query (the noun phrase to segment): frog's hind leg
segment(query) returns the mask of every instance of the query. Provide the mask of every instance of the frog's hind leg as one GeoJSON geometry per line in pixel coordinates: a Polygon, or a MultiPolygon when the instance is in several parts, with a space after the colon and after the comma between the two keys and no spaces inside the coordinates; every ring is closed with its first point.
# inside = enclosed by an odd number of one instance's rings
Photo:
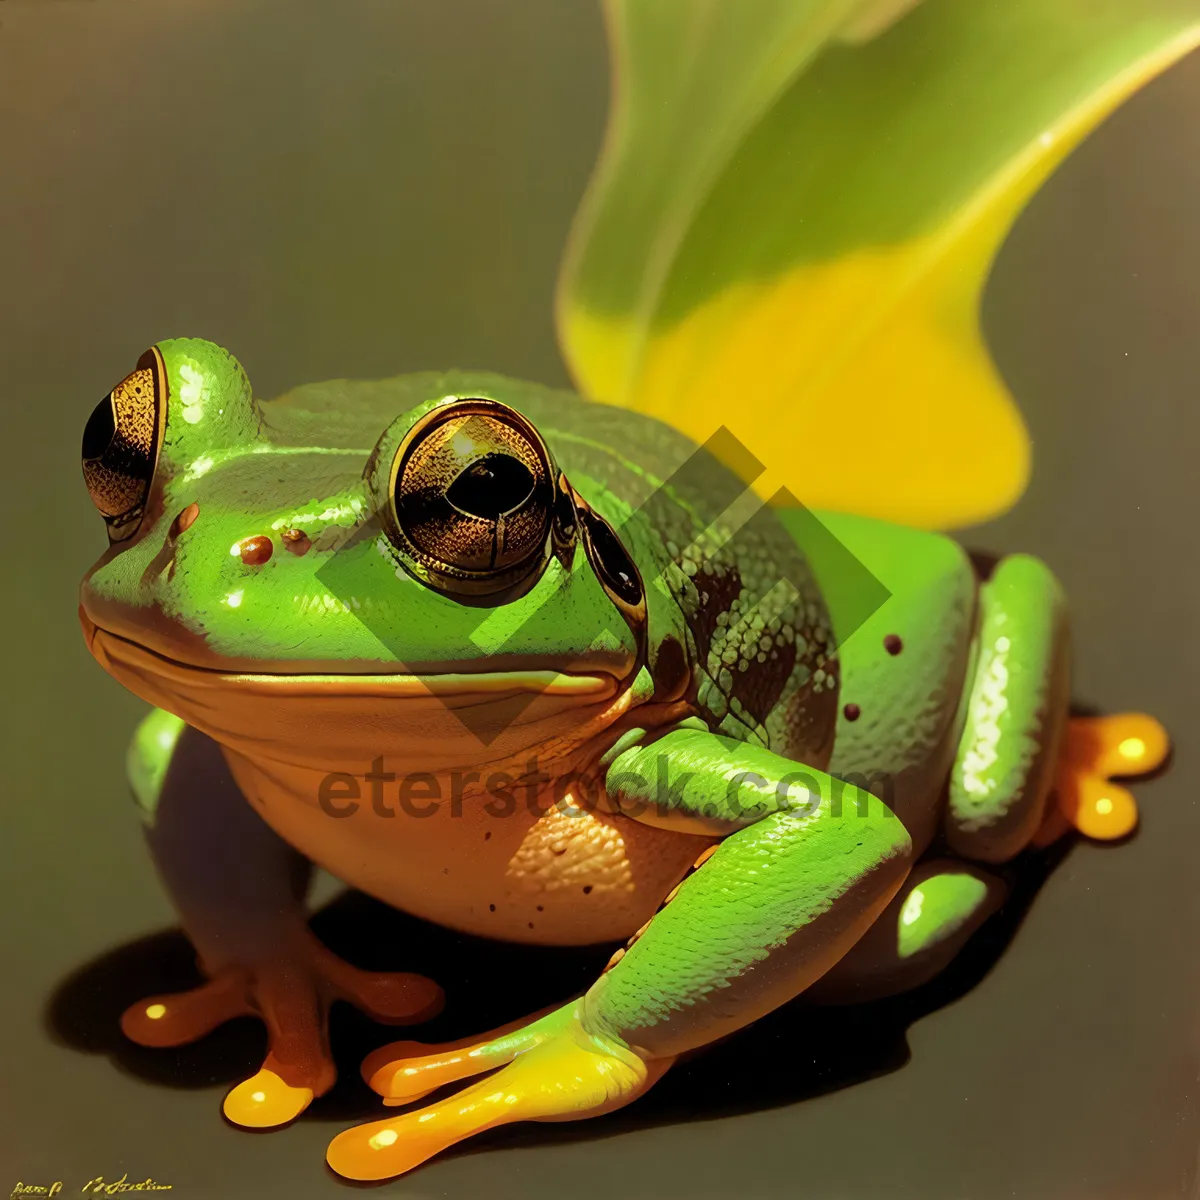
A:
{"type": "Polygon", "coordinates": [[[1110,841],[1130,833],[1138,821],[1134,797],[1112,779],[1149,774],[1165,760],[1170,745],[1165,731],[1155,719],[1138,713],[1068,720],[1069,670],[1065,606],[1060,587],[1047,567],[1031,555],[1015,555],[1001,560],[990,579],[981,585],[976,666],[963,717],[963,729],[950,783],[945,829],[950,848],[968,859],[1003,863],[1028,845],[1045,846],[1074,827],[1089,837],[1110,841]]]}
{"type": "Polygon", "coordinates": [[[1000,560],[990,578],[980,586],[974,677],[965,700],[960,741],[951,774],[944,829],[949,848],[966,859],[994,863],[1006,862],[1029,844],[1041,826],[1054,777],[1069,705],[1069,650],[1065,600],[1059,582],[1041,561],[1029,555],[1013,555],[1000,560]]]}
{"type": "Polygon", "coordinates": [[[1061,588],[1050,571],[1035,557],[1017,555],[1002,559],[979,589],[973,672],[959,714],[959,740],[948,783],[944,822],[945,841],[955,857],[919,863],[874,926],[807,994],[819,1003],[868,1000],[914,988],[943,970],[971,936],[1004,902],[1008,885],[977,863],[1005,863],[1026,847],[1042,825],[1066,721],[1069,692],[1069,654],[1065,605],[1061,588]]]}
{"type": "MultiPolygon", "coordinates": [[[[818,1003],[854,1003],[882,998],[918,987],[943,971],[971,937],[1006,902],[1008,883],[978,865],[957,859],[942,858],[918,864],[875,924],[833,968],[805,993],[807,998],[818,1003]]],[[[1107,841],[1127,835],[1137,822],[1136,804],[1128,791],[1111,780],[1150,773],[1163,763],[1170,747],[1163,727],[1151,717],[1134,713],[1092,718],[1071,718],[1062,740],[1053,792],[1032,845],[1043,848],[1074,827],[1086,836],[1107,841]]]]}
{"type": "Polygon", "coordinates": [[[827,974],[805,992],[806,998],[817,1003],[854,1003],[873,1000],[916,988],[941,972],[974,934],[1004,903],[1009,887],[1001,878],[978,866],[954,859],[935,859],[918,864],[873,926],[827,974]]]}

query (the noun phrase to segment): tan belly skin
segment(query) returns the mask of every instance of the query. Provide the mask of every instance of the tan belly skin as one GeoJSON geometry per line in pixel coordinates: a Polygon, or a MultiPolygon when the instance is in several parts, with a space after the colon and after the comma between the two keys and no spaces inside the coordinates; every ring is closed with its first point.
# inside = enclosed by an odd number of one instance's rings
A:
{"type": "MultiPolygon", "coordinates": [[[[448,763],[476,761],[481,745],[441,697],[392,677],[361,677],[352,688],[335,678],[276,675],[237,676],[178,663],[95,627],[83,614],[92,652],[112,675],[146,701],[175,713],[219,743],[243,793],[273,829],[299,852],[345,882],[400,910],[457,930],[503,940],[564,945],[604,943],[628,937],[643,925],[708,844],[711,838],[646,826],[612,813],[553,807],[562,789],[531,798],[522,788],[510,813],[497,816],[486,793],[454,803],[448,763]],[[426,817],[401,811],[396,781],[380,785],[389,815],[374,812],[362,766],[379,756],[400,775],[414,763],[433,764],[442,799],[426,817]],[[341,817],[323,809],[317,797],[330,769],[354,775],[360,795],[357,810],[341,817]]],[[[585,757],[581,750],[627,712],[635,697],[611,679],[579,694],[544,691],[489,745],[490,769],[508,768],[516,775],[532,757],[546,774],[561,778],[585,757]]],[[[650,728],[684,715],[668,706],[643,705],[640,715],[650,728]]],[[[415,793],[409,807],[414,813],[428,806],[427,794],[415,793]]]]}
{"type": "MultiPolygon", "coordinates": [[[[398,806],[396,784],[382,785],[383,807],[396,815],[381,815],[372,808],[370,786],[361,782],[357,811],[336,817],[316,802],[322,775],[307,769],[272,762],[264,767],[227,748],[226,757],[243,792],[273,829],[304,855],[345,882],[398,909],[462,932],[516,942],[567,945],[598,943],[627,938],[653,915],[661,901],[713,839],[649,827],[620,815],[553,804],[554,796],[518,793],[514,811],[500,813],[485,794],[452,803],[448,782],[440,794],[447,798],[433,805],[426,794],[414,793],[407,814],[398,806]]],[[[352,801],[336,798],[329,808],[352,808],[352,801]]]]}

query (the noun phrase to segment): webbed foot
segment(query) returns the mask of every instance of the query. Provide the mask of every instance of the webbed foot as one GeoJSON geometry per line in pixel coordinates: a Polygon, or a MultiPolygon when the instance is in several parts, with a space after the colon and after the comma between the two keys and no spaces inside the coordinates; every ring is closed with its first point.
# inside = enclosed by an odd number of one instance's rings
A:
{"type": "Polygon", "coordinates": [[[1073,827],[1089,838],[1111,841],[1127,835],[1137,826],[1138,814],[1136,802],[1129,790],[1113,782],[1114,778],[1135,778],[1152,772],[1164,762],[1169,751],[1169,738],[1161,723],[1146,714],[1130,713],[1091,718],[1071,718],[1064,737],[1053,801],[1032,844],[1045,847],[1073,827]]]}
{"type": "Polygon", "coordinates": [[[439,986],[417,974],[368,972],[349,965],[309,934],[296,946],[254,969],[232,966],[215,971],[207,982],[189,991],[150,997],[126,1009],[120,1024],[130,1040],[151,1047],[175,1046],[195,1041],[231,1018],[258,1014],[267,1025],[269,1050],[261,1070],[229,1091],[222,1108],[227,1118],[240,1126],[270,1128],[290,1121],[334,1084],[337,1075],[328,1044],[328,1011],[333,1000],[348,1001],[382,1024],[412,1024],[427,1020],[439,1011],[444,1000],[439,986]]]}
{"type": "Polygon", "coordinates": [[[460,1141],[495,1126],[521,1120],[555,1121],[593,1116],[619,1108],[644,1093],[669,1067],[671,1059],[647,1060],[614,1038],[588,1031],[583,1022],[583,998],[534,1019],[500,1030],[480,1041],[458,1042],[436,1047],[404,1042],[381,1048],[364,1060],[363,1077],[392,1104],[407,1104],[445,1084],[501,1068],[486,1079],[429,1106],[347,1130],[334,1139],[327,1151],[327,1162],[339,1174],[355,1180],[378,1180],[400,1175],[460,1141]]]}

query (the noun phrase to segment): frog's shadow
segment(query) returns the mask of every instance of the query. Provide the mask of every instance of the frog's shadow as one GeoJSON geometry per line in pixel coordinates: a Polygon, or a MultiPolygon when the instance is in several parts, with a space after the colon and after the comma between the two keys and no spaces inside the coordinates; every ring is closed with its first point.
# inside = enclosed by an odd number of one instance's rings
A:
{"type": "MultiPolygon", "coordinates": [[[[610,1135],[629,1129],[742,1113],[787,1104],[837,1090],[898,1069],[910,1059],[906,1032],[912,1023],[959,998],[982,980],[1007,947],[1039,889],[1066,853],[1069,841],[1042,852],[1027,852],[1006,869],[1011,891],[1005,905],[974,935],[950,966],[932,981],[900,996],[850,1006],[808,1008],[806,1019],[797,1019],[802,1001],[794,1001],[731,1038],[676,1066],[649,1094],[625,1110],[580,1124],[524,1125],[492,1131],[468,1145],[526,1143],[610,1135]]],[[[447,1008],[436,1020],[410,1030],[383,1027],[344,1005],[334,1006],[331,1035],[340,1080],[329,1094],[315,1102],[301,1120],[346,1125],[384,1115],[378,1098],[359,1077],[359,1064],[369,1050],[400,1037],[436,1042],[474,1035],[579,993],[596,977],[615,947],[560,948],[509,945],[453,933],[393,910],[357,892],[347,892],[315,914],[312,927],[333,951],[363,968],[416,970],[440,981],[447,993],[447,1008]]],[[[118,948],[83,966],[60,984],[48,1002],[45,1019],[54,1040],[84,1052],[107,1054],[122,1070],[148,1081],[182,1089],[231,1085],[255,1071],[266,1049],[262,1026],[250,1017],[230,1022],[193,1045],[172,1049],[147,1049],[126,1040],[118,1026],[123,1008],[152,994],[185,989],[200,982],[190,944],[180,931],[166,930],[118,948]]]]}

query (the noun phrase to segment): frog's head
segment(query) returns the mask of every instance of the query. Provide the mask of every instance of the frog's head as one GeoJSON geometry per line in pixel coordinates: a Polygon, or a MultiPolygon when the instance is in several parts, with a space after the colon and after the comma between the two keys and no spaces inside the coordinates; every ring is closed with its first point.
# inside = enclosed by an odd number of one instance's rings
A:
{"type": "Polygon", "coordinates": [[[573,489],[521,404],[535,389],[496,376],[423,374],[375,384],[321,384],[260,405],[236,359],[210,342],[177,339],[157,345],[95,409],[83,434],[83,469],[89,492],[107,527],[109,547],[83,581],[81,619],[92,654],[125,686],[242,752],[264,758],[358,769],[381,753],[411,757],[429,769],[522,753],[614,707],[644,662],[645,597],[638,571],[608,524],[573,489]]]}

